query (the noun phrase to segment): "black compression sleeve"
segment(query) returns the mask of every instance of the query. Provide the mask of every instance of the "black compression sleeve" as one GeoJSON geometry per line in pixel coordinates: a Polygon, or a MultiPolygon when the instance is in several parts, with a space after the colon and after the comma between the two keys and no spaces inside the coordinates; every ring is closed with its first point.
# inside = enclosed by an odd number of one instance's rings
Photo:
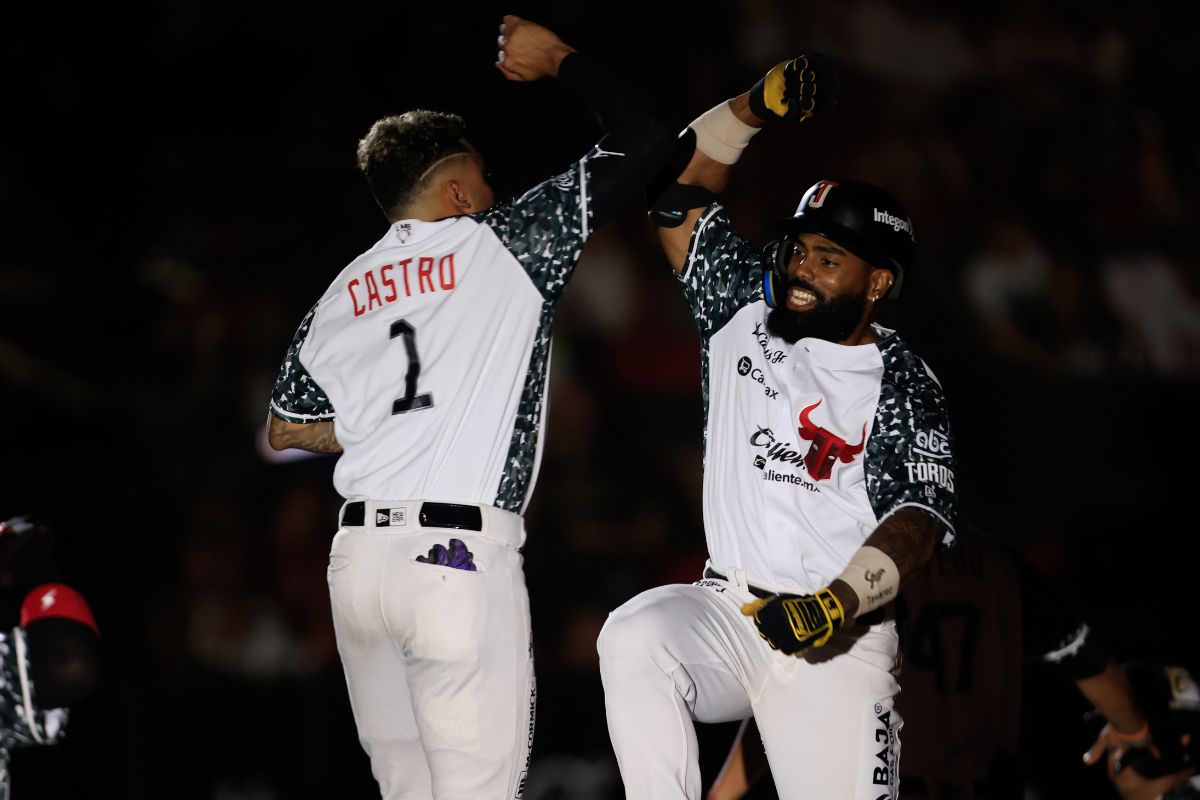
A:
{"type": "Polygon", "coordinates": [[[597,145],[604,151],[615,155],[590,159],[589,164],[593,227],[597,227],[612,216],[669,159],[675,140],[675,134],[654,112],[627,80],[606,66],[578,52],[567,55],[560,65],[557,79],[592,109],[605,133],[597,145]]]}
{"type": "Polygon", "coordinates": [[[1050,661],[1065,678],[1074,681],[1098,675],[1113,657],[1108,643],[1081,615],[1073,603],[1015,549],[1006,549],[1017,569],[1022,597],[1023,648],[1028,659],[1050,661]]]}

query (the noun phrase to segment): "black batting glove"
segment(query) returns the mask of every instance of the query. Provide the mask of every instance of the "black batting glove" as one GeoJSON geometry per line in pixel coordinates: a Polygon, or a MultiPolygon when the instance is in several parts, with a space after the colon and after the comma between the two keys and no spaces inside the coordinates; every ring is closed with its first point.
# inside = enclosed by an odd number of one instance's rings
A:
{"type": "Polygon", "coordinates": [[[756,83],[749,95],[749,106],[753,114],[766,122],[781,121],[802,121],[836,106],[839,90],[838,72],[830,60],[822,54],[814,53],[801,56],[778,64],[756,83]]]}
{"type": "Polygon", "coordinates": [[[827,587],[812,595],[779,594],[742,605],[742,613],[753,618],[760,635],[772,648],[789,655],[797,655],[811,647],[820,647],[827,643],[835,631],[844,625],[845,613],[842,604],[827,587]]]}

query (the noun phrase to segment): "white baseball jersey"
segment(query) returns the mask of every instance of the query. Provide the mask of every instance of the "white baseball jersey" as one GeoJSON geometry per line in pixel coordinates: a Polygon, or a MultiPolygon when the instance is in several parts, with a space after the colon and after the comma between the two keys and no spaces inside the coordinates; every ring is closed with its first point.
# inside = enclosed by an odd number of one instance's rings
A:
{"type": "Polygon", "coordinates": [[[395,223],[373,247],[348,264],[302,322],[279,373],[271,402],[272,413],[290,422],[334,420],[336,436],[344,451],[335,468],[334,487],[346,498],[433,498],[440,501],[491,505],[521,514],[531,493],[540,457],[552,314],[590,232],[589,161],[609,154],[595,148],[569,171],[483,213],[431,222],[406,220],[395,223]]]}
{"type": "Polygon", "coordinates": [[[693,231],[688,258],[680,278],[701,334],[705,409],[704,517],[709,554],[713,564],[740,567],[765,582],[809,594],[829,584],[883,519],[902,508],[917,507],[937,517],[945,526],[943,545],[953,542],[955,494],[952,443],[941,387],[930,370],[894,332],[875,326],[881,340],[873,345],[847,346],[807,337],[791,345],[766,331],[767,308],[761,287],[765,263],[757,251],[736,235],[721,205],[707,208],[693,231]]]}

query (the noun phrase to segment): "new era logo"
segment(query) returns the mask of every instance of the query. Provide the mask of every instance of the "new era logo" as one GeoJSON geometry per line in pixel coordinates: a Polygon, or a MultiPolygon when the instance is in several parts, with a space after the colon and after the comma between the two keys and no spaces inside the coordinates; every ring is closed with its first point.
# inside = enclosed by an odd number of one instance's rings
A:
{"type": "Polygon", "coordinates": [[[375,523],[376,527],[406,526],[407,518],[407,509],[404,507],[391,509],[376,509],[375,523]]]}

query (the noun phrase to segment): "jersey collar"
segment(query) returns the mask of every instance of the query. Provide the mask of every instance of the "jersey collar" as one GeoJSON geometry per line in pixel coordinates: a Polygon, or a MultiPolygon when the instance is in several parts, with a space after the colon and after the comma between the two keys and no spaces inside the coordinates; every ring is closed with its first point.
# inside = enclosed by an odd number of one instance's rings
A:
{"type": "Polygon", "coordinates": [[[381,247],[404,247],[422,243],[456,222],[460,217],[451,217],[435,221],[426,221],[414,219],[400,220],[392,224],[387,232],[377,245],[381,247]]]}

